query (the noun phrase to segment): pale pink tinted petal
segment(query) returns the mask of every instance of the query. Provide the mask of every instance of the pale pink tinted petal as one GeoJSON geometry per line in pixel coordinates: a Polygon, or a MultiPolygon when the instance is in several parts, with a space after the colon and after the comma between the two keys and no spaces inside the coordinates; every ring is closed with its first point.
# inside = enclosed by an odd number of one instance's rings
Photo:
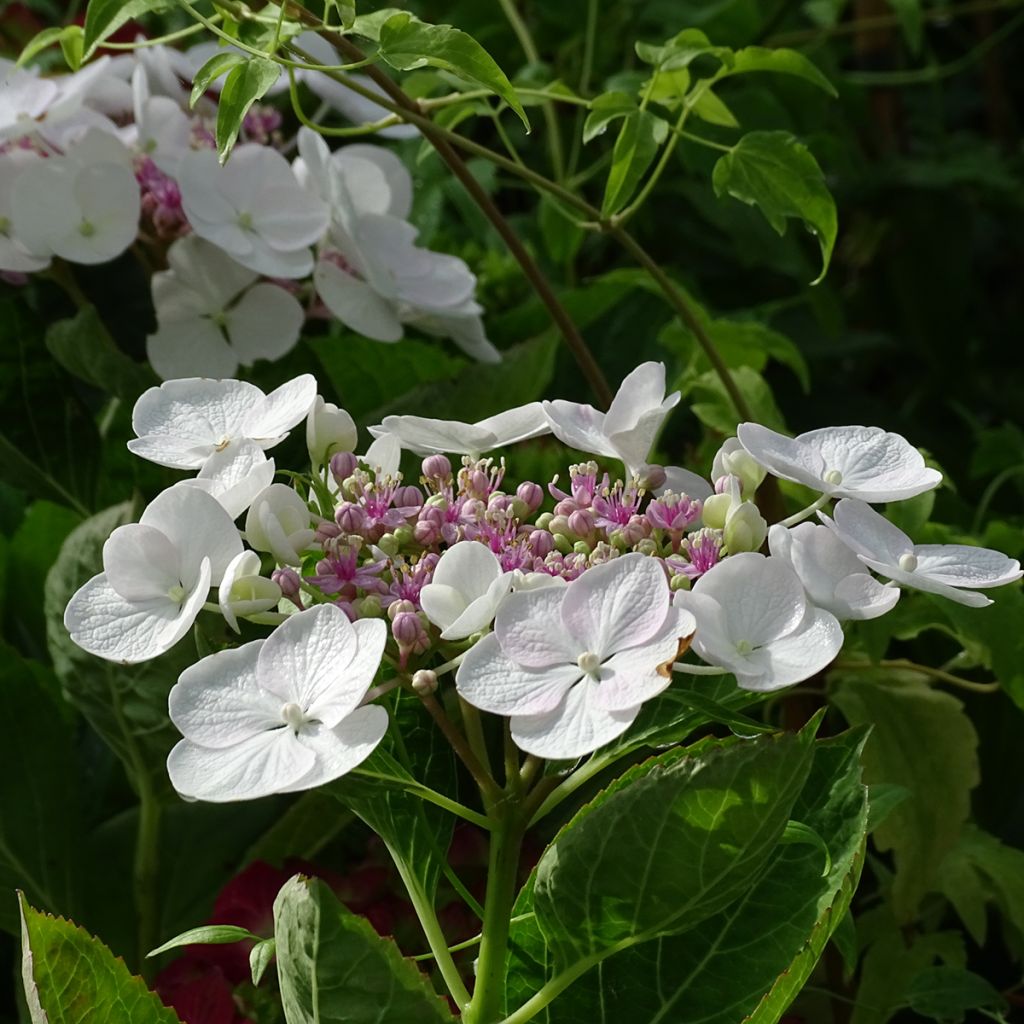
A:
{"type": "Polygon", "coordinates": [[[470,649],[458,670],[456,684],[460,695],[472,705],[482,710],[504,715],[537,713],[549,711],[558,705],[569,688],[580,678],[581,672],[575,664],[548,667],[543,669],[528,669],[510,660],[503,652],[496,636],[492,633],[484,637],[470,649]]]}
{"type": "Polygon", "coordinates": [[[329,311],[347,327],[359,334],[376,341],[393,342],[402,338],[404,330],[391,303],[380,295],[367,283],[353,276],[329,260],[322,260],[317,263],[314,275],[314,282],[317,291],[329,311]]]}
{"type": "Polygon", "coordinates": [[[948,544],[944,545],[916,545],[913,550],[918,562],[915,573],[926,576],[935,581],[953,586],[971,588],[983,588],[999,586],[1021,578],[1020,563],[995,550],[965,545],[948,544]]]}
{"type": "Polygon", "coordinates": [[[179,555],[173,543],[160,530],[141,524],[130,524],[116,528],[103,546],[103,562],[108,580],[121,597],[134,602],[166,598],[172,588],[180,584],[179,571],[179,555]]]}
{"type": "Polygon", "coordinates": [[[307,709],[308,715],[319,720],[328,728],[332,728],[343,719],[366,694],[380,666],[387,637],[387,628],[382,619],[361,619],[352,624],[358,647],[345,669],[345,687],[333,687],[310,694],[307,709]]]}
{"type": "Polygon", "coordinates": [[[257,673],[260,685],[285,701],[297,703],[305,709],[330,698],[333,707],[348,705],[348,711],[358,705],[367,688],[366,679],[350,679],[348,669],[357,652],[358,642],[353,626],[342,610],[335,605],[321,604],[291,616],[275,630],[260,652],[257,673]]]}
{"type": "Polygon", "coordinates": [[[256,665],[259,652],[265,641],[257,640],[233,649],[226,649],[208,656],[184,671],[168,697],[170,718],[184,737],[206,747],[217,748],[230,747],[258,733],[284,727],[280,713],[282,700],[259,687],[256,676],[256,665]]]}
{"type": "Polygon", "coordinates": [[[741,687],[762,691],[775,690],[804,680],[827,667],[843,646],[843,633],[838,621],[828,612],[808,605],[807,614],[800,626],[791,633],[766,645],[751,653],[749,660],[763,668],[763,674],[755,680],[745,676],[737,677],[741,687]]]}
{"type": "Polygon", "coordinates": [[[738,426],[737,435],[742,445],[757,462],[776,476],[820,490],[827,488],[822,479],[826,469],[820,453],[811,447],[761,425],[753,423],[743,423],[738,426]]]}
{"type": "Polygon", "coordinates": [[[296,344],[305,318],[302,306],[294,296],[280,286],[262,282],[249,290],[227,314],[227,330],[234,352],[241,363],[248,366],[258,359],[275,360],[287,354],[296,344]]]}
{"type": "Polygon", "coordinates": [[[567,588],[558,587],[513,593],[503,602],[495,622],[495,632],[504,653],[519,665],[533,669],[541,669],[553,665],[574,664],[583,650],[573,637],[558,627],[562,602],[567,588]]]}
{"type": "Polygon", "coordinates": [[[218,749],[202,747],[188,740],[181,740],[169,754],[167,766],[170,780],[176,791],[184,797],[211,802],[229,802],[259,798],[284,791],[312,769],[315,761],[315,753],[300,744],[290,727],[260,733],[234,746],[218,749]]]}
{"type": "Polygon", "coordinates": [[[212,585],[218,585],[227,566],[243,548],[241,537],[230,516],[215,498],[198,488],[178,485],[163,492],[148,506],[140,518],[140,523],[156,528],[168,538],[177,550],[182,584],[188,588],[192,585],[200,562],[206,557],[210,561],[212,585]]]}
{"type": "Polygon", "coordinates": [[[158,325],[157,331],[147,337],[146,346],[148,360],[160,378],[166,380],[198,375],[220,378],[230,377],[237,371],[239,360],[219,329],[210,319],[197,316],[190,320],[175,320],[158,325]]]}
{"type": "Polygon", "coordinates": [[[913,544],[909,537],[863,501],[858,499],[847,498],[839,501],[834,508],[832,521],[820,514],[823,523],[837,533],[842,541],[859,555],[895,565],[903,555],[913,552],[913,544]]]}
{"type": "Polygon", "coordinates": [[[603,659],[617,651],[640,645],[653,636],[664,624],[670,601],[669,587],[660,561],[640,554],[628,554],[592,568],[572,583],[566,591],[561,608],[562,623],[581,649],[596,654],[603,659]]]}
{"type": "Polygon", "coordinates": [[[570,690],[565,699],[555,710],[543,715],[517,715],[511,718],[511,734],[517,746],[528,753],[544,758],[565,759],[580,757],[593,751],[616,738],[628,729],[639,713],[640,707],[615,711],[607,711],[595,705],[597,685],[584,680],[570,690]]]}
{"type": "Polygon", "coordinates": [[[417,454],[424,455],[437,452],[461,454],[479,454],[495,446],[496,439],[490,431],[477,424],[470,424],[459,421],[434,419],[414,416],[386,416],[379,426],[371,428],[371,433],[378,437],[388,434],[398,439],[402,447],[417,454]]]}
{"type": "Polygon", "coordinates": [[[331,782],[355,768],[373,752],[387,731],[389,720],[385,709],[375,704],[355,709],[333,728],[314,723],[304,726],[297,737],[300,744],[313,752],[315,761],[311,769],[293,784],[281,789],[281,793],[310,789],[331,782]]]}
{"type": "Polygon", "coordinates": [[[569,446],[586,453],[601,455],[617,458],[618,454],[606,435],[604,427],[605,415],[591,406],[559,400],[542,403],[552,431],[557,438],[569,446]]]}
{"type": "MultiPolygon", "coordinates": [[[[638,366],[624,378],[606,413],[604,428],[609,436],[619,432],[631,430],[638,425],[643,415],[659,408],[665,399],[665,368],[662,362],[647,362],[638,366]]],[[[675,401],[680,397],[676,394],[675,401]]]]}

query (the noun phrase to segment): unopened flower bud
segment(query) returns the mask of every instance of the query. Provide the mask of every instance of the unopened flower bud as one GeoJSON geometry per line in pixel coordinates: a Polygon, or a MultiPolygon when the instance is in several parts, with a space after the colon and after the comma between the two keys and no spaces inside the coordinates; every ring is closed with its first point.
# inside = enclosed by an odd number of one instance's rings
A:
{"type": "Polygon", "coordinates": [[[555,548],[563,554],[569,554],[573,549],[573,544],[565,534],[552,534],[554,540],[555,548]]]}
{"type": "Polygon", "coordinates": [[[742,502],[731,509],[726,519],[724,530],[724,542],[730,554],[747,551],[757,551],[763,544],[768,532],[768,524],[752,502],[742,502]]]}
{"type": "Polygon", "coordinates": [[[658,554],[658,545],[652,538],[644,538],[636,544],[634,550],[646,556],[654,556],[658,554]]]}
{"type": "Polygon", "coordinates": [[[321,545],[340,536],[342,532],[341,528],[335,523],[325,520],[318,523],[314,532],[315,538],[321,545]]]}
{"type": "Polygon", "coordinates": [[[725,522],[733,503],[731,495],[724,493],[710,496],[704,501],[702,511],[702,518],[705,526],[715,529],[724,529],[725,522]]]}
{"type": "Polygon", "coordinates": [[[307,417],[306,426],[307,447],[312,464],[316,467],[323,465],[334,452],[351,452],[356,446],[358,439],[356,427],[352,418],[346,411],[331,403],[327,403],[322,397],[318,395],[307,417]]]}
{"type": "Polygon", "coordinates": [[[684,574],[680,573],[675,575],[671,578],[669,583],[671,591],[688,591],[691,587],[691,580],[684,574]]]}
{"type": "Polygon", "coordinates": [[[543,503],[544,497],[543,489],[536,483],[529,481],[525,481],[517,487],[516,493],[516,497],[522,501],[527,507],[530,513],[534,512],[543,503]]]}
{"type": "Polygon", "coordinates": [[[538,516],[535,523],[536,527],[541,530],[550,531],[550,524],[554,518],[553,513],[545,512],[538,516]]]}
{"type": "Polygon", "coordinates": [[[569,525],[569,520],[567,516],[554,516],[547,527],[552,534],[559,536],[569,536],[571,532],[569,525]]]}
{"type": "Polygon", "coordinates": [[[346,480],[352,476],[358,465],[357,457],[351,452],[345,451],[332,454],[329,464],[330,472],[339,487],[343,487],[346,480]]]}
{"type": "Polygon", "coordinates": [[[413,612],[403,611],[392,617],[391,631],[394,638],[401,648],[410,648],[416,645],[424,631],[422,623],[418,615],[413,612]]]}
{"type": "Polygon", "coordinates": [[[436,692],[438,685],[438,681],[436,673],[430,670],[421,669],[414,673],[412,677],[411,684],[413,689],[419,696],[423,697],[431,695],[436,692]]]}
{"type": "Polygon", "coordinates": [[[357,599],[353,604],[359,618],[377,618],[382,616],[383,610],[379,596],[375,595],[368,595],[360,599],[357,599]]]}
{"type": "Polygon", "coordinates": [[[394,533],[384,533],[376,542],[377,546],[387,555],[392,557],[398,554],[401,545],[394,533]]]}
{"type": "Polygon", "coordinates": [[[409,600],[402,599],[392,602],[387,609],[388,618],[393,621],[397,615],[407,613],[415,613],[415,605],[409,600]]]}
{"type": "Polygon", "coordinates": [[[751,498],[766,476],[766,472],[743,447],[738,438],[730,438],[724,442],[713,460],[712,477],[716,481],[727,475],[735,476],[740,482],[742,498],[746,500],[751,498]]]}
{"type": "Polygon", "coordinates": [[[570,535],[579,538],[586,538],[590,537],[594,529],[594,520],[592,514],[586,511],[576,510],[567,518],[567,525],[570,535]]]}
{"type": "Polygon", "coordinates": [[[394,530],[393,535],[400,547],[405,547],[412,543],[414,536],[413,528],[407,525],[403,525],[394,530]]]}
{"type": "Polygon", "coordinates": [[[512,497],[507,499],[506,511],[511,516],[520,521],[524,520],[530,515],[532,511],[528,505],[518,497],[512,497]]]}
{"type": "Polygon", "coordinates": [[[287,598],[301,608],[301,579],[294,569],[286,567],[273,570],[270,577],[280,587],[282,596],[287,598]]]}
{"type": "Polygon", "coordinates": [[[426,499],[425,506],[427,507],[440,509],[442,511],[446,511],[449,505],[447,497],[441,494],[435,494],[426,499]]]}
{"type": "Polygon", "coordinates": [[[665,484],[667,477],[665,470],[662,466],[651,464],[641,466],[637,473],[637,485],[641,488],[648,491],[652,491],[661,487],[665,484]]]}
{"type": "Polygon", "coordinates": [[[367,527],[367,518],[363,509],[359,506],[349,502],[344,502],[336,509],[335,518],[338,525],[345,533],[362,535],[367,527]]]}
{"type": "Polygon", "coordinates": [[[555,548],[555,539],[549,531],[540,529],[535,529],[529,534],[528,541],[530,549],[537,557],[544,558],[555,548]]]}
{"type": "Polygon", "coordinates": [[[579,540],[574,543],[572,547],[573,552],[580,555],[589,556],[592,550],[590,545],[583,540],[579,540]]]}
{"type": "Polygon", "coordinates": [[[425,458],[421,465],[422,475],[426,480],[442,484],[449,482],[452,478],[452,467],[449,459],[444,454],[434,454],[425,458]]]}
{"type": "Polygon", "coordinates": [[[404,514],[413,514],[421,508],[424,502],[423,494],[418,487],[410,485],[396,487],[393,498],[393,504],[395,508],[402,510],[404,514]]]}

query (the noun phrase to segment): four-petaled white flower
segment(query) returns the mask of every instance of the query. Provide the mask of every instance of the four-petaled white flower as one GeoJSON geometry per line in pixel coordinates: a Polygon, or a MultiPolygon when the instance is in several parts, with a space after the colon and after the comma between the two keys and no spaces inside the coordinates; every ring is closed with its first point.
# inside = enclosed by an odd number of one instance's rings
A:
{"type": "Polygon", "coordinates": [[[290,430],[305,418],[316,397],[316,382],[312,375],[304,374],[286,383],[267,395],[254,385],[243,381],[190,378],[168,381],[143,393],[134,406],[132,420],[138,438],[127,443],[134,454],[163,466],[181,469],[200,469],[219,452],[225,461],[239,452],[243,442],[252,441],[265,450],[284,440],[290,430]]]}
{"type": "Polygon", "coordinates": [[[484,544],[474,541],[462,541],[447,549],[438,561],[430,582],[420,592],[421,607],[431,622],[442,630],[441,637],[447,640],[461,640],[488,628],[502,602],[508,594],[513,582],[513,573],[503,571],[497,556],[484,544]]]}
{"type": "Polygon", "coordinates": [[[287,484],[277,483],[269,486],[254,499],[248,512],[245,523],[245,535],[251,546],[257,550],[271,553],[278,562],[288,565],[300,565],[303,551],[312,545],[316,533],[310,528],[311,516],[309,508],[300,496],[287,484]]]}
{"type": "Polygon", "coordinates": [[[260,557],[254,551],[243,551],[233,559],[226,569],[218,589],[218,604],[225,620],[234,633],[240,633],[238,618],[258,614],[276,607],[282,595],[281,588],[276,582],[261,575],[260,557]]]}
{"type": "Polygon", "coordinates": [[[671,682],[671,666],[683,642],[695,631],[692,614],[672,606],[666,575],[657,560],[631,553],[592,568],[567,586],[525,591],[509,595],[498,610],[494,630],[471,648],[458,670],[456,685],[463,699],[483,710],[511,717],[511,734],[519,748],[543,758],[574,758],[589,753],[623,733],[636,718],[643,703],[663,691],[671,682]]]}
{"type": "Polygon", "coordinates": [[[583,452],[620,459],[632,475],[640,472],[647,462],[655,440],[667,415],[680,400],[680,392],[675,392],[665,397],[665,367],[662,363],[648,362],[639,366],[625,377],[607,412],[603,414],[592,406],[560,400],[543,402],[543,407],[553,433],[564,443],[583,452]]]}
{"type": "Polygon", "coordinates": [[[871,503],[904,500],[935,488],[943,478],[939,472],[926,466],[921,453],[901,436],[876,427],[850,426],[820,428],[791,438],[755,423],[742,423],[737,429],[737,435],[743,446],[757,462],[777,477],[804,485],[817,491],[838,498],[857,498],[871,503]]]}
{"type": "Polygon", "coordinates": [[[494,415],[472,424],[459,421],[400,415],[386,416],[380,424],[369,428],[371,435],[379,439],[393,436],[402,448],[422,456],[439,453],[446,454],[466,454],[475,458],[486,452],[548,433],[550,428],[542,406],[538,401],[494,415]]]}
{"type": "Polygon", "coordinates": [[[171,719],[184,737],[169,754],[167,766],[172,785],[183,797],[213,802],[229,802],[309,789],[328,783],[357,767],[374,749],[387,731],[388,713],[379,705],[360,706],[381,662],[387,631],[381,619],[364,619],[352,624],[336,605],[320,605],[290,617],[271,637],[213,654],[185,671],[169,694],[171,719]]]}
{"type": "Polygon", "coordinates": [[[168,251],[169,269],[152,275],[152,291],[158,330],[147,338],[147,356],[156,373],[165,380],[196,376],[226,378],[234,376],[240,364],[246,367],[259,359],[276,360],[291,350],[297,342],[306,316],[300,302],[282,286],[267,282],[256,283],[260,275],[236,262],[219,248],[194,234],[175,241],[168,251]]]}
{"type": "Polygon", "coordinates": [[[802,523],[790,529],[778,524],[773,525],[768,532],[769,549],[773,557],[784,560],[795,570],[813,604],[830,612],[840,621],[873,619],[891,610],[899,600],[899,590],[881,584],[871,576],[852,550],[843,543],[836,534],[821,526],[810,523],[802,523]]]}
{"type": "Polygon", "coordinates": [[[901,585],[943,596],[963,605],[981,607],[991,604],[991,599],[974,591],[1000,586],[1021,579],[1022,573],[1019,562],[991,549],[957,544],[931,544],[915,545],[907,535],[864,502],[854,499],[844,499],[836,504],[832,519],[821,514],[821,519],[857,556],[863,564],[883,576],[901,585]]]}
{"type": "Polygon", "coordinates": [[[272,483],[275,472],[275,463],[273,459],[268,459],[261,447],[254,441],[244,440],[215,453],[208,459],[195,477],[181,481],[178,486],[193,486],[204,490],[215,498],[234,520],[247,510],[255,498],[272,483]]]}
{"type": "Polygon", "coordinates": [[[118,527],[103,546],[103,572],[94,577],[75,593],[65,610],[64,623],[75,643],[86,651],[112,661],[135,663],[154,658],[170,649],[187,633],[207,598],[211,586],[219,585],[227,567],[242,551],[241,537],[228,515],[213,497],[197,488],[177,485],[163,492],[144,510],[139,523],[118,527]]]}
{"type": "Polygon", "coordinates": [[[313,270],[311,246],[322,237],[328,226],[328,209],[321,199],[298,183],[287,160],[277,151],[257,144],[238,145],[227,164],[222,167],[211,150],[190,151],[183,156],[176,170],[182,205],[194,232],[219,247],[238,262],[262,275],[284,278],[302,278],[313,270]]]}
{"type": "Polygon", "coordinates": [[[707,570],[690,591],[678,591],[675,596],[675,604],[690,611],[697,621],[692,649],[705,661],[734,674],[741,688],[768,692],[800,682],[828,666],[843,645],[843,631],[834,615],[809,603],[799,577],[784,561],[749,552],[733,555],[707,570]]]}

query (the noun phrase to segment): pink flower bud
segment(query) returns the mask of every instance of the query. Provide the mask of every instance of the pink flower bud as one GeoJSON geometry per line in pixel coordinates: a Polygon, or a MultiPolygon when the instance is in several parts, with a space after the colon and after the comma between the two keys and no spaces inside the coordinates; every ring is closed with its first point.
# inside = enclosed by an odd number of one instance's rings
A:
{"type": "Polygon", "coordinates": [[[358,465],[357,457],[351,452],[338,452],[331,457],[329,464],[330,472],[339,487],[343,486],[344,481],[354,473],[358,465]]]}
{"type": "Polygon", "coordinates": [[[590,512],[581,510],[577,510],[570,514],[568,518],[568,529],[571,534],[579,538],[586,538],[592,534],[594,527],[594,518],[590,512]]]}
{"type": "Polygon", "coordinates": [[[362,508],[352,503],[346,502],[339,506],[336,512],[335,518],[338,525],[345,533],[362,535],[366,531],[368,523],[366,515],[362,508]]]}
{"type": "Polygon", "coordinates": [[[301,597],[301,579],[296,571],[291,568],[285,567],[274,570],[271,574],[271,579],[280,587],[282,595],[301,609],[303,608],[301,597]]]}
{"type": "Polygon", "coordinates": [[[532,531],[529,536],[528,541],[530,549],[536,556],[543,559],[553,551],[555,546],[555,540],[551,533],[545,530],[538,529],[532,531]]]}
{"type": "Polygon", "coordinates": [[[452,468],[449,459],[441,454],[435,454],[427,457],[423,460],[421,467],[423,476],[426,480],[442,483],[449,482],[452,478],[452,468]]]}
{"type": "Polygon", "coordinates": [[[394,508],[400,509],[404,514],[412,515],[422,507],[424,500],[422,492],[415,486],[409,485],[396,487],[393,499],[394,508]]]}
{"type": "Polygon", "coordinates": [[[424,633],[423,625],[418,615],[413,612],[404,611],[393,617],[391,629],[393,637],[399,645],[400,649],[412,648],[417,644],[424,633]]]}
{"type": "Polygon", "coordinates": [[[389,618],[394,622],[397,616],[404,614],[415,613],[415,606],[411,601],[402,599],[395,601],[388,607],[387,612],[389,618]]]}
{"type": "Polygon", "coordinates": [[[518,486],[516,492],[516,496],[527,505],[530,513],[535,512],[541,505],[544,499],[544,493],[540,485],[530,481],[525,481],[518,486]]]}
{"type": "Polygon", "coordinates": [[[638,485],[645,490],[650,491],[656,490],[665,484],[667,477],[664,468],[658,465],[650,464],[641,467],[637,474],[638,485]]]}
{"type": "Polygon", "coordinates": [[[335,523],[325,520],[317,524],[314,534],[315,538],[319,543],[323,544],[338,537],[342,534],[341,528],[335,523]]]}

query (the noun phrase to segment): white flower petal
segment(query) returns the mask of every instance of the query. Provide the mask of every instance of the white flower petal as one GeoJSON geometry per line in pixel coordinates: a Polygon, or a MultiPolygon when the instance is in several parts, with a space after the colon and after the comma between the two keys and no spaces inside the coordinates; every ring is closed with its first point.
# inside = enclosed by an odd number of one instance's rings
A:
{"type": "Polygon", "coordinates": [[[899,600],[900,592],[898,587],[886,587],[867,573],[859,572],[846,577],[837,584],[835,590],[836,608],[827,607],[841,622],[845,619],[866,620],[877,618],[891,610],[899,600]]]}
{"type": "Polygon", "coordinates": [[[549,433],[551,428],[543,406],[540,402],[534,402],[505,411],[477,422],[474,426],[493,435],[494,439],[493,447],[501,447],[549,433]]]}
{"type": "Polygon", "coordinates": [[[902,556],[913,552],[913,544],[910,538],[861,499],[845,498],[836,503],[831,520],[819,512],[819,517],[826,526],[833,530],[846,545],[859,555],[897,566],[902,556]]]}
{"type": "Polygon", "coordinates": [[[779,478],[799,483],[820,491],[826,486],[823,479],[827,468],[821,455],[816,449],[756,423],[742,423],[737,428],[737,436],[745,449],[760,465],[779,478]]]}
{"type": "Polygon", "coordinates": [[[284,791],[312,769],[315,763],[315,753],[299,743],[292,729],[283,728],[273,731],[263,732],[231,747],[220,749],[202,747],[186,739],[179,742],[169,754],[167,766],[170,780],[176,791],[184,797],[216,803],[255,799],[284,791]]]}
{"type": "Polygon", "coordinates": [[[554,759],[572,759],[588,754],[616,738],[628,729],[639,713],[640,706],[619,711],[605,711],[595,704],[597,684],[584,680],[570,689],[564,700],[556,709],[546,714],[534,715],[514,715],[511,720],[511,736],[519,748],[538,757],[554,759]]]}
{"type": "Polygon", "coordinates": [[[492,582],[485,594],[470,601],[465,610],[458,618],[444,629],[441,634],[442,638],[448,640],[462,640],[489,627],[503,601],[509,592],[513,581],[512,573],[504,573],[492,582]]]}
{"type": "Polygon", "coordinates": [[[380,295],[366,282],[355,277],[328,259],[322,259],[317,263],[314,273],[314,284],[319,295],[332,314],[353,331],[373,340],[384,342],[400,341],[404,333],[402,325],[391,303],[380,295]]]}
{"type": "Polygon", "coordinates": [[[513,662],[503,651],[494,633],[485,636],[468,651],[457,672],[456,685],[461,696],[472,705],[482,710],[505,715],[542,713],[556,709],[566,693],[580,678],[581,672],[575,664],[552,665],[541,669],[530,669],[513,662]]]}
{"type": "Polygon", "coordinates": [[[751,662],[763,666],[763,673],[756,677],[738,675],[737,680],[742,688],[763,691],[770,691],[801,682],[827,667],[842,648],[844,638],[841,626],[829,612],[809,606],[805,618],[794,631],[758,649],[749,656],[751,662]]]}
{"type": "Polygon", "coordinates": [[[237,519],[272,482],[276,469],[274,460],[267,458],[263,449],[252,440],[244,440],[238,443],[233,443],[215,453],[207,460],[195,479],[183,483],[202,487],[218,501],[232,520],[237,519]]]}
{"type": "Polygon", "coordinates": [[[680,467],[666,466],[664,469],[666,476],[665,484],[654,492],[656,496],[669,492],[677,494],[684,494],[692,499],[703,501],[714,493],[714,489],[708,481],[691,471],[680,467]]]}
{"type": "Polygon", "coordinates": [[[260,283],[250,289],[226,315],[226,327],[233,351],[242,365],[249,366],[258,359],[276,360],[288,353],[297,343],[305,317],[304,309],[295,297],[281,286],[269,283],[260,283]]]}
{"type": "Polygon", "coordinates": [[[292,792],[310,789],[331,782],[355,768],[372,753],[386,733],[389,722],[387,711],[377,704],[358,708],[332,728],[312,723],[301,730],[297,737],[300,744],[313,752],[315,759],[312,769],[295,782],[283,788],[279,792],[292,792]]]}
{"type": "Polygon", "coordinates": [[[387,638],[387,627],[382,619],[361,619],[351,624],[358,645],[345,670],[345,687],[332,687],[307,698],[309,714],[329,726],[347,715],[351,718],[352,694],[358,694],[358,700],[362,700],[372,683],[380,667],[387,638]]]}
{"type": "Polygon", "coordinates": [[[612,457],[617,457],[617,453],[604,431],[605,416],[594,407],[560,400],[543,402],[542,406],[547,417],[552,431],[556,437],[568,446],[587,453],[612,457]]]}
{"type": "Polygon", "coordinates": [[[220,378],[232,377],[238,370],[239,358],[216,325],[207,318],[197,316],[190,320],[176,320],[158,325],[156,332],[147,337],[146,345],[147,357],[156,374],[164,381],[198,375],[220,378]]]}
{"type": "Polygon", "coordinates": [[[928,576],[931,580],[957,587],[974,588],[985,588],[999,586],[1020,579],[1022,574],[1019,562],[995,550],[967,545],[948,544],[944,545],[916,545],[913,550],[917,563],[915,574],[928,576]]]}
{"type": "Polygon", "coordinates": [[[286,436],[288,432],[306,417],[315,400],[317,392],[316,379],[310,374],[303,374],[280,386],[264,398],[261,393],[259,402],[248,409],[242,421],[241,434],[250,437],[267,447],[286,436]]]}
{"type": "Polygon", "coordinates": [[[520,666],[532,669],[543,669],[551,666],[575,663],[583,649],[571,634],[552,625],[559,623],[562,603],[566,591],[565,587],[546,587],[542,589],[519,591],[510,595],[502,604],[495,622],[495,633],[505,655],[520,666]]]}
{"type": "Polygon", "coordinates": [[[130,602],[167,599],[172,588],[179,585],[179,553],[175,546],[160,530],[141,524],[129,524],[116,528],[103,545],[103,566],[109,583],[121,597],[130,602]]]}

